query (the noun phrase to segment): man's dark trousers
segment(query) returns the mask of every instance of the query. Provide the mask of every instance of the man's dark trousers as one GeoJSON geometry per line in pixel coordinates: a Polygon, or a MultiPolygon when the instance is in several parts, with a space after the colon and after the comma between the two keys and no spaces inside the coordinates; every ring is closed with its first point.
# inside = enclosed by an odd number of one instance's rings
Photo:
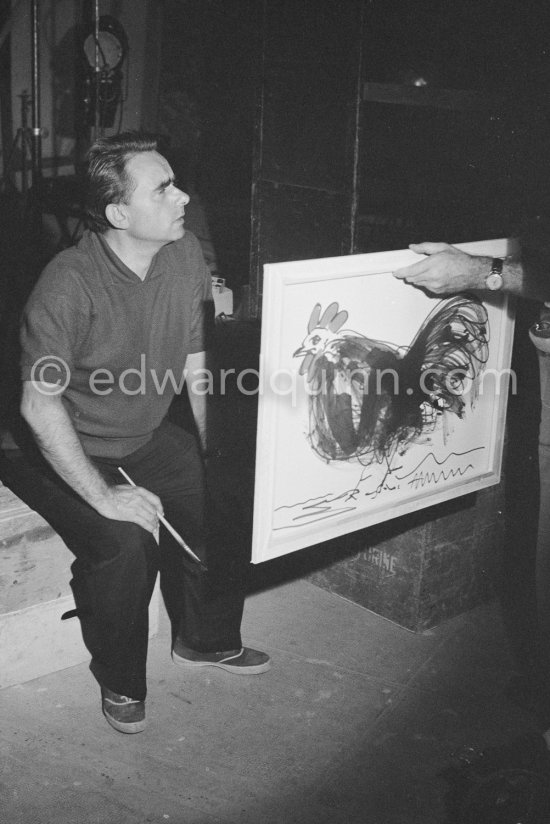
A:
{"type": "Polygon", "coordinates": [[[23,500],[49,522],[75,556],[72,585],[84,639],[92,657],[90,667],[99,683],[118,693],[140,700],[146,697],[146,665],[148,641],[148,608],[159,569],[162,591],[173,629],[185,645],[202,652],[237,649],[241,647],[240,627],[244,602],[244,589],[241,551],[225,539],[223,525],[205,521],[204,473],[195,438],[174,424],[165,421],[146,445],[123,459],[93,458],[94,463],[111,484],[126,483],[117,467],[122,466],[134,483],[160,496],[165,517],[193,550],[208,566],[207,573],[185,553],[165,528],[161,525],[158,545],[153,535],[136,524],[105,518],[88,505],[54,473],[40,456],[23,453],[2,461],[2,480],[23,500]]]}

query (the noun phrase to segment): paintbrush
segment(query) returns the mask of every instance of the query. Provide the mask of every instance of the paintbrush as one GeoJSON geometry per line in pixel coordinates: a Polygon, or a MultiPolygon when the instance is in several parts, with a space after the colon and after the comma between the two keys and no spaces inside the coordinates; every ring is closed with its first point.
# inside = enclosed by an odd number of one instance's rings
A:
{"type": "MultiPolygon", "coordinates": [[[[177,542],[191,558],[202,566],[206,570],[206,565],[191,549],[181,536],[164,517],[164,516],[158,513],[159,520],[165,527],[177,542]]],[[[119,465],[118,470],[131,486],[136,487],[136,485],[124,470],[119,465]]]]}

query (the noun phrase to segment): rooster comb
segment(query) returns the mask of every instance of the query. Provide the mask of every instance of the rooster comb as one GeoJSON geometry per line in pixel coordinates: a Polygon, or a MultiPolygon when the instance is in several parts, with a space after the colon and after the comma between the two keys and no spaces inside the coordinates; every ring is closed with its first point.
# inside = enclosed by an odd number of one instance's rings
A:
{"type": "Polygon", "coordinates": [[[326,328],[333,332],[338,332],[348,319],[348,312],[344,310],[340,311],[338,302],[332,302],[325,310],[321,317],[321,304],[316,304],[313,309],[308,324],[308,333],[310,333],[316,328],[326,328]]]}

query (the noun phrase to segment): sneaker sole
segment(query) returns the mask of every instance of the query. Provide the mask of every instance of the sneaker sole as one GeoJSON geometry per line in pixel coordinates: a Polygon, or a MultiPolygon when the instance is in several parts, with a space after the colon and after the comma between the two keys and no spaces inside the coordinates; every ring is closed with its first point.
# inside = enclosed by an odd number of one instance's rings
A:
{"type": "Polygon", "coordinates": [[[251,666],[234,666],[229,663],[217,662],[193,661],[178,656],[174,651],[172,657],[173,662],[180,666],[191,668],[216,667],[231,673],[244,676],[258,674],[265,672],[270,669],[271,665],[270,660],[262,664],[251,666]]]}
{"type": "Polygon", "coordinates": [[[103,713],[109,725],[119,732],[126,734],[134,734],[142,732],[146,726],[146,720],[135,722],[124,723],[118,721],[109,714],[103,706],[102,708],[103,713]]]}

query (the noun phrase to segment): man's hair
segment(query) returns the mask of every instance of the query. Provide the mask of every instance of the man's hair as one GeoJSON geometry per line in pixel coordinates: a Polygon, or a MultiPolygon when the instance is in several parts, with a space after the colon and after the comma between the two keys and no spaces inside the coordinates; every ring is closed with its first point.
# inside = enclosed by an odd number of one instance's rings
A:
{"type": "Polygon", "coordinates": [[[86,209],[88,224],[92,230],[101,233],[112,227],[105,215],[106,207],[112,203],[123,203],[127,202],[137,184],[127,172],[127,162],[137,154],[157,150],[157,140],[150,135],[135,131],[127,131],[116,135],[98,139],[90,148],[87,154],[87,198],[86,209]]]}

